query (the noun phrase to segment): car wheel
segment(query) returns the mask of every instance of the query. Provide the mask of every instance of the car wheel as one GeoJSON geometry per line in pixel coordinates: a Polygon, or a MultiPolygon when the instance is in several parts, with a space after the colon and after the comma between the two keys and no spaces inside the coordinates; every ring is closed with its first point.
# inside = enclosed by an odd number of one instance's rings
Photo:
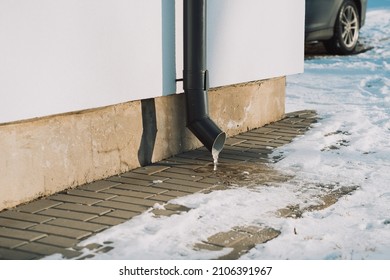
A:
{"type": "Polygon", "coordinates": [[[345,55],[353,53],[357,45],[359,37],[360,22],[358,10],[354,2],[350,0],[346,0],[342,5],[339,11],[336,21],[334,29],[334,34],[332,38],[324,42],[324,46],[329,53],[345,55]]]}

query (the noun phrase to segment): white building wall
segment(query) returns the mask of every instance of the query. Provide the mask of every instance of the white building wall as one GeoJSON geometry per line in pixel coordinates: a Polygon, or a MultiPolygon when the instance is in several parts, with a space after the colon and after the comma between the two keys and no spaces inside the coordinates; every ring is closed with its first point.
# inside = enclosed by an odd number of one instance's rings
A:
{"type": "MultiPolygon", "coordinates": [[[[20,0],[10,1],[0,0],[0,123],[104,106],[128,101],[154,97],[182,91],[180,83],[176,89],[175,78],[182,78],[182,0],[55,0],[20,0]]],[[[208,65],[211,87],[288,75],[303,71],[304,0],[208,0],[208,65]]]]}
{"type": "MultiPolygon", "coordinates": [[[[208,12],[207,25],[208,67],[210,78],[210,86],[214,87],[270,78],[289,75],[303,72],[304,62],[304,34],[305,0],[208,0],[207,6],[208,12]]],[[[180,76],[183,68],[182,49],[182,1],[176,1],[176,29],[178,35],[176,39],[177,49],[177,72],[180,76]]]]}
{"type": "Polygon", "coordinates": [[[23,0],[12,1],[0,0],[0,123],[17,120],[97,107],[138,99],[154,97],[162,93],[162,18],[161,1],[153,0],[23,0]]]}
{"type": "Polygon", "coordinates": [[[303,71],[304,53],[304,21],[305,1],[298,0],[208,0],[208,69],[210,73],[210,86],[219,86],[294,74],[303,71]]]}

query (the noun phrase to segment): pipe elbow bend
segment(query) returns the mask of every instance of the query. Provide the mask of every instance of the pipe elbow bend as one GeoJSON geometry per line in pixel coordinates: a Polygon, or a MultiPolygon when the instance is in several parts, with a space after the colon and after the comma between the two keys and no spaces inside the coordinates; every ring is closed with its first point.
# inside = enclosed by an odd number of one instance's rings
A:
{"type": "Polygon", "coordinates": [[[188,123],[188,127],[191,131],[204,145],[210,152],[215,151],[219,153],[223,149],[226,139],[226,133],[221,130],[208,116],[207,116],[200,119],[194,120],[188,123]]]}

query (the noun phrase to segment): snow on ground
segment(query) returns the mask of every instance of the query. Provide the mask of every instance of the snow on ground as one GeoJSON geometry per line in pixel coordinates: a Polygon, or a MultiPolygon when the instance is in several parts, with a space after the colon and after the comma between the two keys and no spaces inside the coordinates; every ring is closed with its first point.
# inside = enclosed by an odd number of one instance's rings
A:
{"type": "Polygon", "coordinates": [[[281,231],[280,236],[264,244],[258,245],[242,257],[242,259],[390,259],[390,158],[390,1],[370,0],[366,24],[361,33],[363,42],[375,48],[367,52],[350,57],[321,56],[305,61],[305,73],[287,78],[287,112],[309,109],[317,110],[320,120],[307,134],[274,152],[285,156],[276,164],[275,168],[281,172],[295,175],[294,179],[290,182],[252,188],[239,188],[213,192],[209,194],[197,194],[177,199],[173,202],[189,207],[191,211],[169,217],[157,218],[150,213],[145,213],[82,242],[82,244],[113,242],[114,249],[106,253],[95,255],[94,259],[213,259],[227,252],[195,251],[193,245],[219,232],[227,231],[236,226],[265,225],[281,231]],[[358,187],[349,195],[343,196],[338,202],[322,210],[305,212],[300,219],[278,217],[274,212],[288,205],[308,206],[316,203],[316,196],[327,191],[319,185],[331,188],[358,187]]]}
{"type": "Polygon", "coordinates": [[[296,174],[295,180],[306,182],[338,183],[345,185],[359,185],[359,189],[351,195],[343,198],[336,204],[324,210],[305,213],[302,219],[286,220],[281,225],[282,235],[268,243],[257,247],[243,258],[248,259],[258,258],[273,259],[390,259],[390,253],[390,159],[390,5],[385,9],[369,9],[366,26],[362,30],[362,38],[366,44],[375,47],[370,51],[356,56],[344,57],[319,57],[305,61],[305,74],[288,78],[287,99],[287,111],[311,108],[317,111],[321,119],[315,127],[302,138],[278,151],[285,154],[285,159],[277,163],[277,168],[296,174]],[[289,228],[296,227],[298,234],[293,237],[289,228]]]}

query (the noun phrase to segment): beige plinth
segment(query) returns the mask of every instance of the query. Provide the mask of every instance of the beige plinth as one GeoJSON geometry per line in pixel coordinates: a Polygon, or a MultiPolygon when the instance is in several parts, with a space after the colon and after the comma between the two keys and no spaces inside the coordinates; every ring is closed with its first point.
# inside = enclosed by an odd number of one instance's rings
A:
{"type": "MultiPolygon", "coordinates": [[[[136,101],[90,110],[59,115],[14,123],[0,124],[0,210],[18,205],[36,198],[131,170],[143,164],[158,161],[178,153],[200,147],[201,143],[186,128],[185,98],[183,93],[144,101],[136,101]]],[[[211,117],[229,137],[283,118],[285,111],[285,77],[213,89],[209,90],[209,107],[211,117]]]]}

